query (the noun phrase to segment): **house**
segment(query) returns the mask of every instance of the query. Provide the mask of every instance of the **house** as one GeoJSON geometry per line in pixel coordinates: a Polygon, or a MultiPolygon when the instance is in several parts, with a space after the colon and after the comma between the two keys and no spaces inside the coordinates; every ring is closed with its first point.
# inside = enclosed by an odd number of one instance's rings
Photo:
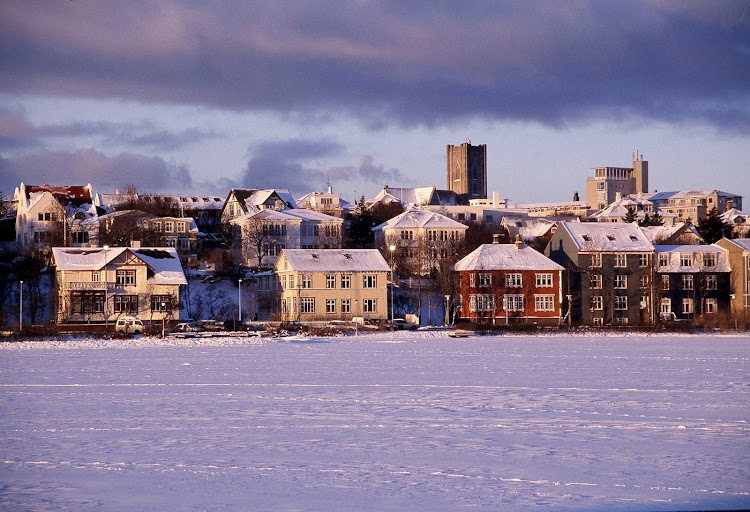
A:
{"type": "Polygon", "coordinates": [[[329,186],[326,192],[312,192],[304,195],[296,200],[297,208],[304,209],[315,210],[333,216],[343,217],[345,213],[347,213],[351,207],[350,203],[342,199],[340,195],[333,193],[332,187],[329,186]]]}
{"type": "Polygon", "coordinates": [[[93,202],[94,193],[91,184],[82,186],[26,185],[22,182],[15,190],[14,199],[17,208],[16,225],[16,246],[19,251],[34,249],[47,249],[54,245],[81,247],[91,247],[97,245],[99,230],[98,216],[99,212],[93,202]]]}
{"type": "Polygon", "coordinates": [[[564,268],[519,240],[513,244],[484,244],[456,263],[453,269],[458,279],[460,318],[474,322],[510,323],[517,322],[558,325],[562,319],[562,285],[564,268]]]}
{"type": "Polygon", "coordinates": [[[643,226],[640,228],[652,244],[657,245],[698,245],[706,243],[700,235],[694,225],[683,222],[678,222],[671,226],[643,226]]]}
{"type": "Polygon", "coordinates": [[[730,265],[727,251],[716,245],[655,245],[655,263],[656,273],[655,285],[659,315],[662,320],[692,320],[697,316],[714,314],[720,311],[728,309],[730,297],[730,265]]]}
{"type": "Polygon", "coordinates": [[[412,208],[372,229],[375,235],[375,246],[383,248],[395,246],[395,258],[407,273],[414,273],[425,274],[442,263],[450,261],[452,263],[464,239],[467,226],[438,213],[422,209],[412,208]]]}
{"type": "Polygon", "coordinates": [[[731,314],[750,314],[750,238],[732,239],[723,238],[714,244],[727,251],[729,262],[731,267],[730,288],[731,314]]]}
{"type": "Polygon", "coordinates": [[[720,215],[721,219],[734,227],[733,231],[735,236],[740,237],[747,237],[750,232],[750,216],[749,216],[740,210],[735,208],[731,208],[720,215]]]}
{"type": "Polygon", "coordinates": [[[273,264],[283,249],[304,249],[341,248],[343,219],[315,211],[297,208],[280,211],[272,209],[261,209],[232,220],[235,258],[246,266],[269,266],[273,264]]]}
{"type": "Polygon", "coordinates": [[[225,201],[221,215],[221,224],[227,224],[232,220],[265,209],[272,209],[278,211],[296,208],[296,202],[287,189],[262,189],[264,190],[235,188],[231,189],[225,201]]]}
{"type": "Polygon", "coordinates": [[[54,247],[51,266],[55,268],[55,280],[53,304],[58,323],[78,322],[95,323],[105,323],[114,321],[122,315],[136,316],[143,320],[154,321],[180,319],[180,290],[187,282],[175,248],[154,247],[130,248],[121,247],[83,248],[54,247]]]}
{"type": "Polygon", "coordinates": [[[674,226],[677,216],[673,214],[655,207],[651,201],[644,199],[642,194],[634,194],[623,197],[618,194],[616,196],[616,200],[603,209],[591,215],[592,219],[598,222],[627,222],[628,214],[632,211],[637,222],[643,223],[647,216],[652,217],[658,214],[661,219],[662,225],[667,226],[674,226]]]}
{"type": "Polygon", "coordinates": [[[557,228],[557,222],[549,219],[539,218],[534,218],[518,215],[509,215],[502,218],[501,223],[510,236],[511,240],[515,240],[518,236],[525,242],[532,242],[541,239],[548,241],[557,228]]]}
{"type": "Polygon", "coordinates": [[[564,284],[566,315],[571,314],[571,322],[595,325],[631,325],[646,324],[654,321],[653,274],[653,260],[654,247],[637,224],[623,223],[560,222],[545,251],[545,255],[566,268],[568,275],[564,284]]]}
{"type": "Polygon", "coordinates": [[[284,249],[276,262],[274,270],[280,281],[281,293],[280,300],[281,320],[318,321],[343,320],[349,321],[356,317],[382,320],[388,317],[388,301],[387,286],[391,270],[380,252],[374,249],[284,249]]]}
{"type": "Polygon", "coordinates": [[[378,204],[383,204],[398,203],[406,207],[421,206],[440,206],[463,205],[467,204],[458,193],[448,190],[440,190],[433,186],[428,187],[406,188],[396,188],[385,185],[383,189],[372,199],[368,200],[365,204],[367,208],[371,208],[378,204]]]}
{"type": "Polygon", "coordinates": [[[615,201],[618,193],[621,197],[631,194],[648,193],[648,161],[644,160],[643,154],[636,150],[633,155],[632,167],[599,166],[594,168],[594,176],[586,179],[586,202],[596,210],[600,210],[615,201]]]}
{"type": "Polygon", "coordinates": [[[179,252],[189,252],[196,253],[199,249],[199,241],[200,233],[195,220],[189,217],[153,217],[143,220],[143,227],[148,230],[153,232],[163,239],[163,245],[167,247],[173,247],[177,248],[179,252]]]}
{"type": "Polygon", "coordinates": [[[687,190],[667,192],[655,192],[643,195],[646,199],[662,210],[677,216],[677,221],[685,222],[689,219],[694,223],[706,217],[707,213],[715,207],[720,214],[734,208],[742,210],[742,196],[729,193],[714,189],[706,189],[704,190],[687,190]]]}

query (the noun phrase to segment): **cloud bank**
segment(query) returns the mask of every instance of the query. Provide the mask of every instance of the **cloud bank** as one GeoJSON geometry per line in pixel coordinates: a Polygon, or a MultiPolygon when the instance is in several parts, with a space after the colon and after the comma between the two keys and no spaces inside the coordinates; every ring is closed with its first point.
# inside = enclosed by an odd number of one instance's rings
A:
{"type": "MultiPolygon", "coordinates": [[[[394,122],[404,126],[430,126],[475,117],[497,120],[522,120],[558,127],[598,119],[707,123],[721,130],[750,133],[750,17],[746,0],[727,0],[720,2],[646,0],[563,2],[472,1],[277,2],[273,0],[222,4],[190,2],[123,3],[112,0],[99,2],[3,2],[0,6],[0,92],[95,98],[117,98],[202,105],[237,110],[265,110],[294,113],[338,111],[357,118],[373,130],[394,122]]],[[[156,144],[172,144],[153,135],[156,144]]]]}

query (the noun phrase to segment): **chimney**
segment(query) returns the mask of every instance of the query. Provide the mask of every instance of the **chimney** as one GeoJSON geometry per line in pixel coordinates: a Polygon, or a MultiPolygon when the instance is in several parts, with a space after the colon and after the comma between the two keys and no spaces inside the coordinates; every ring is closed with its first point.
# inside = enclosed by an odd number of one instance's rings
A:
{"type": "Polygon", "coordinates": [[[580,201],[579,195],[577,191],[573,193],[573,201],[576,202],[580,201]]]}
{"type": "Polygon", "coordinates": [[[134,249],[138,249],[141,248],[141,242],[138,240],[132,240],[130,246],[130,247],[134,249]]]}
{"type": "Polygon", "coordinates": [[[493,234],[493,244],[499,244],[499,234],[493,234]]]}
{"type": "Polygon", "coordinates": [[[498,191],[493,191],[492,198],[492,206],[496,208],[498,205],[499,198],[499,194],[498,191]]]}
{"type": "Polygon", "coordinates": [[[515,243],[517,249],[519,249],[519,250],[524,248],[524,243],[519,233],[518,235],[517,233],[515,243]]]}
{"type": "Polygon", "coordinates": [[[622,200],[622,193],[620,192],[616,192],[615,199],[616,202],[618,202],[622,200]]]}
{"type": "Polygon", "coordinates": [[[327,188],[327,192],[328,194],[332,194],[332,186],[329,185],[327,188]]]}

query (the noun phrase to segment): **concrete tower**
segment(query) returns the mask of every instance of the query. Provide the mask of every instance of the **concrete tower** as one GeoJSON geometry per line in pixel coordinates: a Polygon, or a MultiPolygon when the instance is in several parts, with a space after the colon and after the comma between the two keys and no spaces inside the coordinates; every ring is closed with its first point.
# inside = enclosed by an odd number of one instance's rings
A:
{"type": "Polygon", "coordinates": [[[457,146],[447,144],[447,189],[463,195],[468,199],[487,198],[487,178],[486,155],[486,145],[473,146],[470,141],[457,146]]]}

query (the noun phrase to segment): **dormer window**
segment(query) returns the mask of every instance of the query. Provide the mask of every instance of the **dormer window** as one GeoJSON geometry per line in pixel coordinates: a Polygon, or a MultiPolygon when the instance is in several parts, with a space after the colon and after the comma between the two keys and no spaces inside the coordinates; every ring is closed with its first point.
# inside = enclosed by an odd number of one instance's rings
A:
{"type": "Polygon", "coordinates": [[[615,235],[609,233],[605,235],[609,241],[614,241],[616,240],[615,235]]]}
{"type": "Polygon", "coordinates": [[[591,236],[587,234],[583,234],[582,236],[583,240],[588,242],[592,241],[592,240],[591,236]]]}
{"type": "Polygon", "coordinates": [[[82,212],[76,212],[74,215],[74,219],[80,221],[85,220],[85,214],[82,212]]]}
{"type": "Polygon", "coordinates": [[[632,234],[629,235],[631,241],[636,242],[638,241],[638,239],[636,235],[632,234]]]}

